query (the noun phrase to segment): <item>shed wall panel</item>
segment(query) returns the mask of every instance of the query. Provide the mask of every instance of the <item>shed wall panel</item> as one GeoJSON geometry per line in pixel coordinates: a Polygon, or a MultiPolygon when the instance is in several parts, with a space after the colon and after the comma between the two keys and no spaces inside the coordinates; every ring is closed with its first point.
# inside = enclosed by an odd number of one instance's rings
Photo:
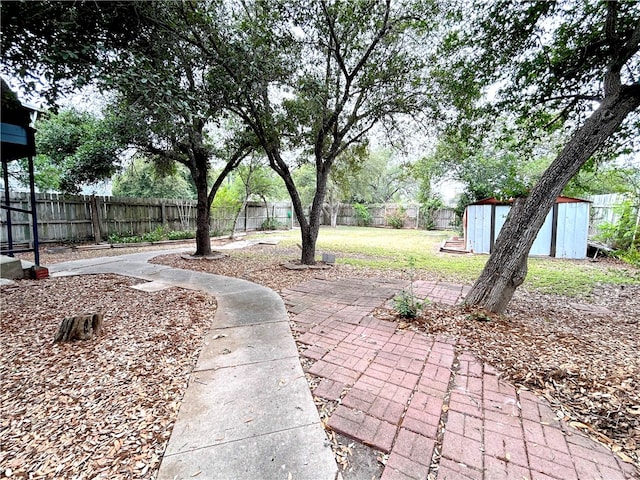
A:
{"type": "Polygon", "coordinates": [[[551,249],[553,225],[553,210],[551,210],[546,217],[543,225],[538,233],[534,242],[532,245],[529,255],[538,256],[547,256],[551,255],[551,249]]]}
{"type": "MultiPolygon", "coordinates": [[[[555,256],[559,258],[570,258],[581,259],[586,258],[586,253],[589,217],[589,202],[572,202],[570,203],[558,203],[558,218],[556,236],[556,247],[555,256]]],[[[475,253],[490,253],[491,247],[491,204],[486,204],[468,205],[465,237],[466,241],[466,249],[475,253]]],[[[553,229],[553,210],[548,213],[530,251],[530,255],[549,256],[551,252],[553,229]]],[[[496,239],[505,221],[511,207],[507,205],[495,205],[494,239],[496,239]]]]}
{"type": "Polygon", "coordinates": [[[558,205],[558,221],[556,241],[556,258],[563,258],[582,259],[586,258],[586,250],[588,233],[589,215],[589,203],[564,203],[558,205]]]}
{"type": "Polygon", "coordinates": [[[491,205],[470,205],[467,210],[467,228],[466,249],[475,253],[490,253],[490,236],[489,234],[491,226],[491,205]]]}

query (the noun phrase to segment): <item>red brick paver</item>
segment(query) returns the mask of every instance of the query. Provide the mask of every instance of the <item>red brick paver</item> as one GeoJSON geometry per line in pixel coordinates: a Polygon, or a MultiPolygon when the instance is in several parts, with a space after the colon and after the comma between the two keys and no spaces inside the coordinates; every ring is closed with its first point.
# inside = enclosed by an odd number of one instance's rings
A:
{"type": "MultiPolygon", "coordinates": [[[[640,478],[632,465],[623,462],[605,447],[559,420],[547,402],[502,380],[495,369],[481,362],[465,349],[465,341],[429,336],[397,328],[397,324],[372,317],[372,312],[409,286],[407,282],[395,280],[344,279],[333,281],[313,280],[282,293],[291,316],[293,328],[299,335],[297,340],[303,356],[309,361],[306,372],[321,378],[312,394],[339,403],[328,420],[328,426],[334,430],[389,454],[381,480],[395,480],[436,478],[440,480],[488,480],[511,479],[546,480],[626,480],[640,478]]],[[[433,302],[456,304],[467,291],[467,287],[439,282],[413,282],[414,293],[433,302]]]]}

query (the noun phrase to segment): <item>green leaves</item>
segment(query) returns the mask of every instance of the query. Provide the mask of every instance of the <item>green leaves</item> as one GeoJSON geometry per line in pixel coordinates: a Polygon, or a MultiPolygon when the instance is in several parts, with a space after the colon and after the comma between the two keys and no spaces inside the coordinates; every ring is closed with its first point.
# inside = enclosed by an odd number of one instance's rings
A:
{"type": "Polygon", "coordinates": [[[1,45],[2,57],[2,73],[6,75],[19,74],[28,92],[37,89],[52,103],[61,94],[87,84],[95,75],[117,63],[117,54],[142,33],[137,2],[43,2],[3,2],[0,7],[2,27],[1,45]]]}
{"type": "MultiPolygon", "coordinates": [[[[445,118],[452,127],[467,122],[472,125],[479,118],[493,118],[498,110],[528,121],[518,125],[519,130],[535,136],[564,127],[569,131],[578,127],[595,110],[595,102],[605,97],[607,84],[632,84],[640,75],[640,64],[637,57],[638,45],[637,26],[640,22],[640,4],[636,2],[515,2],[504,0],[489,2],[481,0],[472,4],[461,1],[453,21],[446,26],[434,72],[436,80],[443,91],[443,102],[455,113],[445,118]]],[[[633,136],[633,123],[630,118],[609,141],[609,145],[617,146],[618,139],[633,136]]],[[[615,147],[609,153],[621,152],[615,147]]]]}
{"type": "Polygon", "coordinates": [[[113,182],[113,196],[152,198],[195,199],[195,192],[192,184],[189,180],[189,174],[184,167],[178,169],[174,162],[170,164],[170,170],[158,171],[157,165],[145,157],[137,156],[133,160],[122,173],[115,176],[113,182]]]}
{"type": "Polygon", "coordinates": [[[116,172],[118,164],[118,154],[123,147],[112,131],[109,119],[100,119],[88,113],[74,110],[64,110],[57,114],[49,114],[36,123],[36,150],[39,154],[35,162],[37,187],[43,190],[59,190],[69,193],[78,193],[82,186],[108,179],[116,172]]]}

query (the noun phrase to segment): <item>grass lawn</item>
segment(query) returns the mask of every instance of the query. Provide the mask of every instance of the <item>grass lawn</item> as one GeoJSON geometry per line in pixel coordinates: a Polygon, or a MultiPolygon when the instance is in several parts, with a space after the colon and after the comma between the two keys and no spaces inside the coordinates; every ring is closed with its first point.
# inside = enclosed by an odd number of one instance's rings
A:
{"type": "MultiPolygon", "coordinates": [[[[478,277],[489,255],[468,255],[440,253],[439,248],[443,241],[455,232],[387,229],[360,227],[340,227],[333,229],[324,226],[320,231],[316,250],[319,260],[323,251],[336,253],[336,262],[364,268],[389,269],[408,268],[411,258],[418,274],[471,284],[478,277]]],[[[629,265],[610,261],[592,262],[588,260],[568,260],[549,258],[530,258],[529,263],[529,272],[524,285],[541,292],[577,296],[589,294],[594,286],[601,283],[618,284],[640,284],[640,270],[629,265]]],[[[293,246],[301,242],[299,230],[277,232],[285,239],[280,243],[284,246],[293,246]]]]}

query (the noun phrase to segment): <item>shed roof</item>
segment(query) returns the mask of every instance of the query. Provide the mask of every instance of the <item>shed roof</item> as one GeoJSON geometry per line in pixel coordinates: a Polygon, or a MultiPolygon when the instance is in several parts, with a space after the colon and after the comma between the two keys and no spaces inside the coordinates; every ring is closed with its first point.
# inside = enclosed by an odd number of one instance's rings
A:
{"type": "Polygon", "coordinates": [[[34,129],[30,126],[31,120],[31,113],[36,111],[28,107],[23,106],[18,99],[15,93],[11,91],[4,79],[1,79],[1,117],[2,121],[0,129],[1,137],[1,153],[2,161],[6,162],[35,155],[34,129]]]}
{"type": "MultiPolygon", "coordinates": [[[[500,205],[508,205],[513,203],[513,199],[505,200],[501,200],[494,197],[486,198],[470,204],[471,205],[489,205],[493,204],[500,205]]],[[[562,196],[558,196],[555,203],[592,203],[588,200],[586,200],[572,197],[562,196]]]]}

